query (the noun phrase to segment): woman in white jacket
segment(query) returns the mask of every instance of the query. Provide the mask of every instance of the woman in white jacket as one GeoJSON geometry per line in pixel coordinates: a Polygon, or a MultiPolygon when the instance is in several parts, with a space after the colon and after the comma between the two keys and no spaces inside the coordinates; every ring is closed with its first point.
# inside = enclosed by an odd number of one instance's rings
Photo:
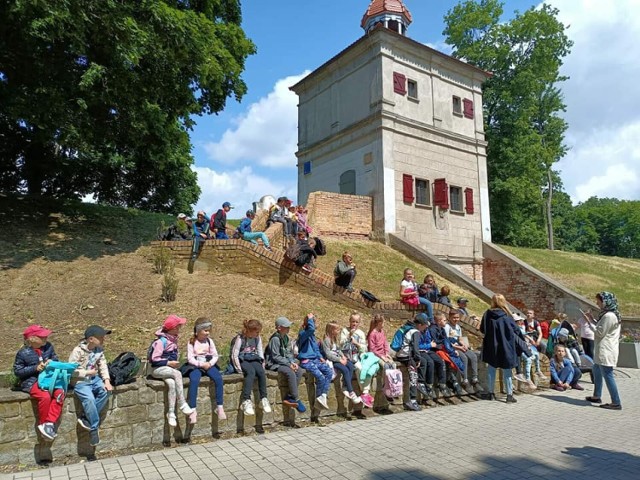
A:
{"type": "Polygon", "coordinates": [[[601,292],[596,295],[596,302],[600,310],[597,320],[589,313],[585,313],[585,318],[589,321],[595,332],[594,361],[593,371],[594,383],[594,392],[592,396],[586,397],[587,401],[594,403],[601,403],[603,377],[610,395],[612,403],[603,404],[599,407],[611,410],[622,410],[621,403],[613,373],[613,368],[617,365],[621,327],[621,318],[619,313],[617,300],[614,294],[609,292],[601,292]]]}

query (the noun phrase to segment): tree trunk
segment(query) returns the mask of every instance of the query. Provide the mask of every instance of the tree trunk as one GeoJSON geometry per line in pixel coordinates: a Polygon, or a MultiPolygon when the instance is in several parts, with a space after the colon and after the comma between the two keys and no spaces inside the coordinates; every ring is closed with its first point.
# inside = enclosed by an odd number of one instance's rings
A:
{"type": "Polygon", "coordinates": [[[551,168],[547,168],[548,186],[548,192],[546,204],[546,218],[547,222],[548,244],[548,250],[554,250],[554,236],[552,218],[552,206],[553,186],[553,182],[551,168]]]}

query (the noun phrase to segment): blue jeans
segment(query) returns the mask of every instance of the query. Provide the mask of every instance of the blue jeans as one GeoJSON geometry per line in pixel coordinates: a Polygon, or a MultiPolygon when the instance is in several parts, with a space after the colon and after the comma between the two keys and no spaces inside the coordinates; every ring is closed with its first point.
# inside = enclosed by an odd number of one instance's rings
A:
{"type": "MultiPolygon", "coordinates": [[[[508,395],[513,395],[512,369],[502,369],[503,373],[504,380],[508,395]]],[[[489,364],[488,367],[488,388],[490,393],[493,393],[494,388],[495,384],[496,373],[497,369],[489,364]]]]}
{"type": "Polygon", "coordinates": [[[103,381],[99,376],[94,376],[93,378],[83,381],[77,383],[74,388],[74,395],[78,397],[82,404],[84,414],[90,425],[91,430],[97,430],[100,424],[100,413],[107,403],[110,393],[106,391],[103,381]]]}
{"type": "Polygon", "coordinates": [[[621,403],[613,372],[613,367],[594,364],[592,368],[594,380],[594,392],[593,396],[597,398],[601,398],[602,390],[602,379],[604,378],[608,390],[613,404],[621,405],[621,403]]]}
{"type": "Polygon", "coordinates": [[[431,323],[432,321],[433,323],[433,304],[431,301],[424,297],[418,297],[419,303],[426,306],[426,313],[431,323]]]}
{"type": "Polygon", "coordinates": [[[226,231],[218,231],[215,236],[216,239],[229,239],[228,235],[227,235],[226,231]]]}
{"type": "Polygon", "coordinates": [[[333,370],[327,363],[321,362],[317,359],[312,359],[310,360],[301,360],[300,366],[311,373],[315,377],[316,385],[316,397],[328,393],[333,375],[333,370]]]}
{"type": "Polygon", "coordinates": [[[528,357],[524,354],[522,354],[522,358],[524,358],[525,362],[525,378],[530,381],[531,375],[531,367],[533,362],[535,361],[536,372],[541,372],[540,361],[540,355],[538,351],[532,352],[532,356],[528,357]]]}
{"type": "Polygon", "coordinates": [[[196,408],[197,396],[200,380],[203,374],[209,377],[214,382],[216,401],[217,406],[223,406],[223,380],[219,370],[215,367],[211,367],[208,371],[200,368],[196,368],[190,372],[189,377],[190,381],[188,389],[188,393],[187,400],[190,407],[196,408]]]}
{"type": "Polygon", "coordinates": [[[353,392],[353,388],[352,384],[354,369],[354,365],[351,361],[347,361],[346,365],[342,365],[340,362],[334,362],[334,368],[336,371],[341,373],[343,382],[343,388],[349,393],[353,392]]]}
{"type": "Polygon", "coordinates": [[[244,233],[243,234],[243,240],[248,241],[254,244],[257,244],[256,240],[257,238],[261,239],[261,240],[265,247],[269,247],[270,246],[268,238],[264,232],[246,232],[244,233]]]}

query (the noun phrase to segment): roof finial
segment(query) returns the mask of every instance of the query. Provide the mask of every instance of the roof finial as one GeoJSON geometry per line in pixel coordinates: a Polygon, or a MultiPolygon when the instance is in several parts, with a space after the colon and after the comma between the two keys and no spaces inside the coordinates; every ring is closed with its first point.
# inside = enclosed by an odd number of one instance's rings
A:
{"type": "Polygon", "coordinates": [[[382,26],[390,29],[402,35],[406,35],[406,31],[412,20],[411,14],[404,4],[402,0],[371,0],[370,4],[362,19],[361,25],[366,33],[377,27],[382,26]]]}

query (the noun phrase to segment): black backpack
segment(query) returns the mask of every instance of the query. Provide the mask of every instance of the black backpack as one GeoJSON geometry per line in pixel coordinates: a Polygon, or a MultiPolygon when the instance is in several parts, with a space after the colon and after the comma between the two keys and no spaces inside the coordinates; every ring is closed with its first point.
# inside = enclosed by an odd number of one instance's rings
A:
{"type": "Polygon", "coordinates": [[[379,302],[382,301],[378,299],[375,295],[368,291],[362,289],[361,288],[360,293],[364,300],[370,302],[379,302]]]}
{"type": "Polygon", "coordinates": [[[113,386],[121,385],[135,381],[135,378],[141,366],[141,361],[133,352],[125,352],[118,355],[113,361],[108,364],[109,375],[113,386]]]}
{"type": "Polygon", "coordinates": [[[316,253],[318,256],[322,256],[326,255],[327,251],[326,250],[326,245],[323,240],[318,237],[314,237],[315,242],[315,246],[314,249],[316,253]]]}

